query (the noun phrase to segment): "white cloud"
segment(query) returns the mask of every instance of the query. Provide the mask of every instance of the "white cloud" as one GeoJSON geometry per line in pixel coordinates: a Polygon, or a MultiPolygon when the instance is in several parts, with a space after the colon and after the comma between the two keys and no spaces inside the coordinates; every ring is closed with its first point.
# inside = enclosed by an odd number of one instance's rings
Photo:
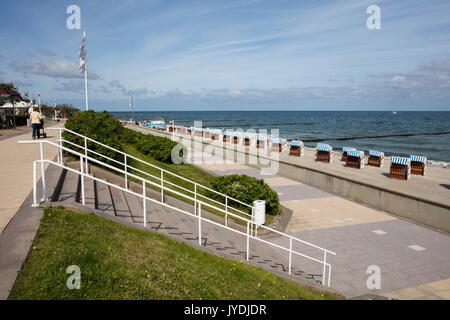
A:
{"type": "MultiPolygon", "coordinates": [[[[82,76],[80,70],[76,64],[71,61],[65,60],[56,60],[34,61],[29,62],[27,61],[16,61],[18,60],[10,62],[10,68],[17,72],[21,72],[25,74],[32,74],[46,76],[53,78],[81,78],[82,76]]],[[[92,80],[96,80],[101,78],[96,73],[92,71],[88,71],[88,78],[92,80]]]]}

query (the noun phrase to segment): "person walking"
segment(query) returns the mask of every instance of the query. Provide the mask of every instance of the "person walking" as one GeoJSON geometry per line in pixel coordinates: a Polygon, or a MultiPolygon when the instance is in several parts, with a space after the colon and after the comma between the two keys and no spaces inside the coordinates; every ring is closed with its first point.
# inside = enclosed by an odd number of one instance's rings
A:
{"type": "Polygon", "coordinates": [[[35,107],[34,106],[33,111],[30,115],[30,119],[32,124],[32,137],[34,141],[36,138],[36,131],[37,133],[38,140],[40,137],[40,132],[41,120],[42,118],[40,114],[37,110],[37,107],[35,107]]]}

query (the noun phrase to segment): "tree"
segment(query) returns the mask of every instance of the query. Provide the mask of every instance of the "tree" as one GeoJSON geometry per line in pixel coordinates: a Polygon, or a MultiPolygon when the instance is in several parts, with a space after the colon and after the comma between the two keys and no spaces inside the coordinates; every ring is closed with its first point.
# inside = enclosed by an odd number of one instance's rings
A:
{"type": "Polygon", "coordinates": [[[0,81],[0,90],[4,90],[8,92],[18,92],[18,90],[12,82],[8,83],[1,83],[0,81]]]}

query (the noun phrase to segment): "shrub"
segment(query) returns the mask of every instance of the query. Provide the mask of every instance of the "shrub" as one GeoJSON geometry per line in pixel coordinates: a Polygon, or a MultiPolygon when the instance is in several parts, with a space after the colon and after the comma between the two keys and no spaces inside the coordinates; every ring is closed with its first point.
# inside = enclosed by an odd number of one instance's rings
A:
{"type": "Polygon", "coordinates": [[[140,134],[133,137],[129,137],[130,140],[134,142],[134,145],[138,151],[155,159],[162,162],[168,163],[172,163],[171,154],[173,148],[178,144],[170,139],[164,137],[160,137],[151,135],[140,134]]]}
{"type": "MultiPolygon", "coordinates": [[[[279,205],[279,200],[278,195],[270,186],[265,183],[263,179],[258,179],[250,176],[244,175],[231,174],[229,175],[216,177],[211,184],[213,189],[252,206],[254,200],[266,200],[266,214],[276,215],[281,212],[279,205]]],[[[223,197],[212,192],[209,192],[209,196],[219,201],[223,201],[223,197]]],[[[238,206],[245,211],[249,211],[246,206],[233,203],[233,206],[238,206]]]]}
{"type": "MultiPolygon", "coordinates": [[[[121,149],[121,137],[124,131],[124,128],[121,123],[110,114],[106,112],[100,113],[91,110],[73,114],[66,122],[65,126],[66,128],[116,149],[121,149]]],[[[107,148],[88,141],[88,148],[94,151],[109,157],[118,161],[123,161],[123,157],[122,155],[107,148]]],[[[81,146],[84,146],[84,139],[76,136],[68,132],[64,132],[63,137],[64,139],[81,146]]],[[[82,149],[66,144],[66,146],[78,152],[82,149]]],[[[102,157],[91,154],[89,155],[100,160],[105,160],[102,157]]],[[[112,162],[108,161],[108,163],[113,164],[112,162]]]]}
{"type": "MultiPolygon", "coordinates": [[[[93,110],[77,113],[69,118],[66,122],[65,127],[71,130],[116,149],[121,150],[123,144],[134,145],[137,150],[159,161],[167,163],[172,163],[171,157],[172,149],[178,144],[167,138],[148,135],[125,128],[116,118],[107,112],[97,113],[93,110]]],[[[118,153],[94,143],[88,142],[89,149],[118,161],[123,162],[123,156],[118,153]]],[[[63,137],[64,139],[81,146],[84,146],[84,139],[81,138],[68,132],[64,132],[63,137]]],[[[67,144],[67,146],[79,153],[81,149],[67,144]]],[[[101,160],[106,160],[102,157],[91,154],[95,158],[101,160]]],[[[107,161],[109,164],[116,165],[113,161],[107,161]]]]}

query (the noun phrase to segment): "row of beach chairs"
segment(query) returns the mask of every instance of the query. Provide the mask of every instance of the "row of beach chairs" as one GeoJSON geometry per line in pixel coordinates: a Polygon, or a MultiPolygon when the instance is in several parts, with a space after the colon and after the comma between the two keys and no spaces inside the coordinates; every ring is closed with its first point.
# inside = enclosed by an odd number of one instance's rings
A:
{"type": "MultiPolygon", "coordinates": [[[[427,162],[427,157],[411,155],[409,158],[394,156],[391,157],[391,164],[389,173],[389,177],[394,179],[407,180],[411,174],[420,175],[424,176],[426,172],[427,162]]],[[[364,151],[357,150],[351,147],[344,147],[342,151],[341,161],[345,161],[347,167],[351,167],[360,169],[364,168],[364,161],[365,155],[364,151]]],[[[326,162],[331,163],[332,159],[332,147],[326,144],[318,144],[316,150],[316,161],[326,162]]],[[[384,163],[384,153],[379,151],[369,150],[367,165],[378,167],[382,167],[384,163]]]]}
{"type": "MultiPolygon", "coordinates": [[[[188,127],[177,130],[180,133],[217,140],[222,139],[222,141],[234,144],[242,144],[245,146],[251,146],[254,142],[257,148],[270,148],[275,152],[283,152],[289,148],[289,156],[300,157],[304,155],[304,143],[299,140],[293,140],[288,143],[286,139],[276,138],[272,138],[268,136],[253,134],[245,134],[241,132],[223,132],[219,129],[209,129],[188,127]]],[[[395,156],[391,157],[391,163],[389,177],[396,179],[407,180],[411,174],[421,175],[425,175],[427,163],[426,157],[412,155],[408,158],[395,156]]],[[[365,153],[352,147],[344,147],[342,150],[342,155],[340,160],[346,163],[346,167],[361,169],[365,167],[365,153]]],[[[320,162],[329,163],[333,162],[333,149],[331,145],[318,143],[316,147],[316,161],[320,162]]],[[[383,167],[385,158],[383,152],[373,150],[369,150],[367,161],[367,165],[377,167],[383,167]]]]}

